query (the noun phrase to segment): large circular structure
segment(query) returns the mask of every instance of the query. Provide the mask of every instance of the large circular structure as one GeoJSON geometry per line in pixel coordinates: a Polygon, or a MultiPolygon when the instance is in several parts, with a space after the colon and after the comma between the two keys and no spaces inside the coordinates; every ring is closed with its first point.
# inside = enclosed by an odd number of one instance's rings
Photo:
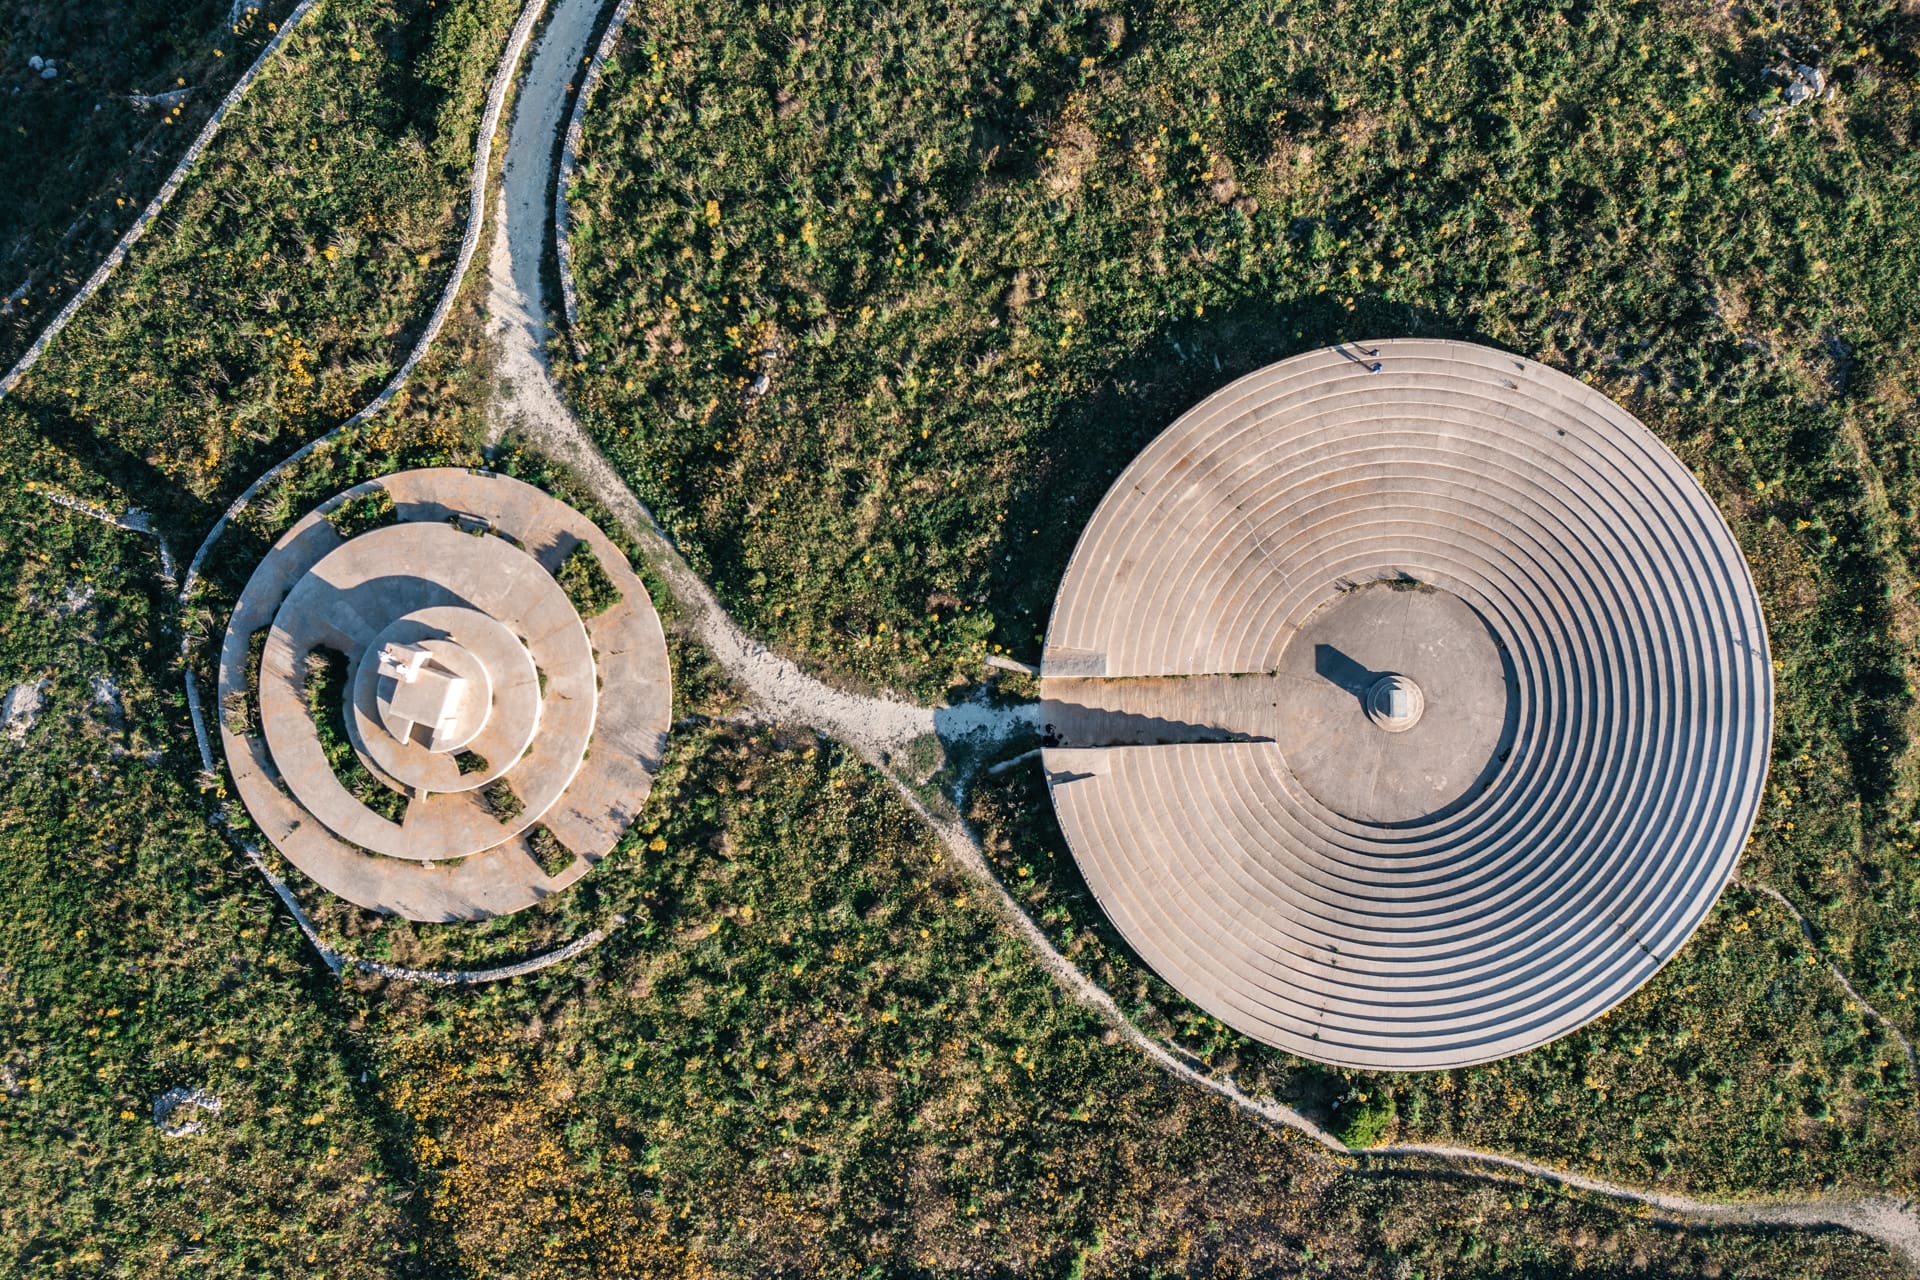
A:
{"type": "Polygon", "coordinates": [[[315,883],[361,906],[423,920],[475,919],[519,910],[572,883],[614,846],[645,800],[665,743],[672,698],[664,637],[647,592],[617,548],[586,517],[530,485],[493,473],[443,468],[398,473],[351,489],[300,520],[267,554],[243,591],[224,640],[219,671],[223,747],[241,799],[270,842],[315,883]]]}
{"type": "Polygon", "coordinates": [[[1643,984],[1688,939],[1731,875],[1759,803],[1770,742],[1772,686],[1764,623],[1749,573],[1731,532],[1699,485],[1643,425],[1600,394],[1539,364],[1470,343],[1399,340],[1321,350],[1270,366],[1208,397],[1149,445],[1111,487],[1077,546],[1055,604],[1041,670],[1049,791],[1076,859],[1110,919],[1151,967],[1207,1011],[1247,1035],[1307,1058],[1365,1069],[1429,1069],[1483,1062],[1542,1044],[1599,1016],[1643,984]]]}

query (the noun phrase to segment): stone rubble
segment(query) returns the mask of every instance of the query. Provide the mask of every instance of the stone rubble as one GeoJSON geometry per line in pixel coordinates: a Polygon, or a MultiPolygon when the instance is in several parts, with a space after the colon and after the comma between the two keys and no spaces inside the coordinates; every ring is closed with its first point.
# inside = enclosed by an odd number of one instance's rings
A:
{"type": "Polygon", "coordinates": [[[1782,83],[1782,101],[1775,105],[1753,108],[1746,115],[1747,121],[1757,123],[1772,119],[1778,124],[1779,118],[1810,102],[1826,100],[1833,96],[1834,89],[1822,69],[1793,61],[1787,61],[1767,69],[1762,78],[1764,84],[1769,78],[1782,83]]]}
{"type": "Polygon", "coordinates": [[[35,681],[23,682],[12,687],[0,703],[0,733],[11,742],[22,743],[38,718],[44,703],[45,692],[52,682],[48,678],[35,681]]]}
{"type": "Polygon", "coordinates": [[[174,1087],[157,1096],[153,1103],[153,1122],[163,1137],[176,1138],[191,1136],[204,1132],[204,1124],[199,1115],[219,1115],[224,1107],[220,1098],[202,1090],[174,1087]]]}

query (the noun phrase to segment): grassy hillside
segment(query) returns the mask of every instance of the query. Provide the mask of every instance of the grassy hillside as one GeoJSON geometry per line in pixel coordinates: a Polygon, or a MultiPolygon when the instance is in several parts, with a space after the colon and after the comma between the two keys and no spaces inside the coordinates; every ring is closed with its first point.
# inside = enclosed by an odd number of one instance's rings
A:
{"type": "MultiPolygon", "coordinates": [[[[171,516],[175,542],[210,494],[242,485],[261,464],[240,456],[238,474],[205,459],[223,440],[218,422],[252,422],[249,447],[271,452],[378,378],[445,271],[482,95],[514,11],[507,4],[358,4],[332,3],[240,114],[166,220],[1,411],[0,688],[39,686],[44,703],[0,738],[0,1187],[0,1270],[9,1275],[395,1276],[424,1237],[406,1193],[411,1167],[377,1095],[364,1086],[367,1059],[316,960],[257,879],[209,829],[176,666],[177,622],[151,540],[71,514],[26,487],[37,482],[171,516]],[[219,1099],[218,1115],[187,1106],[167,1121],[203,1125],[197,1136],[163,1137],[155,1102],[177,1088],[219,1099]],[[281,393],[307,396],[296,414],[281,393]]],[[[15,7],[12,19],[83,25],[83,17],[15,7]]]]}
{"type": "Polygon", "coordinates": [[[4,469],[55,480],[111,503],[137,502],[188,546],[235,493],[266,467],[359,408],[403,360],[444,283],[459,242],[474,136],[489,81],[518,7],[509,0],[353,0],[317,8],[287,44],[285,61],[236,109],[167,218],[0,408],[0,436],[35,443],[11,451],[4,469]]]}
{"type": "Polygon", "coordinates": [[[0,685],[46,680],[45,701],[33,726],[0,740],[0,1134],[0,1270],[12,1276],[313,1274],[386,1276],[385,1241],[406,1233],[406,1207],[385,1191],[387,1164],[375,1099],[355,1081],[365,1066],[301,938],[280,922],[258,883],[211,832],[192,788],[177,682],[165,658],[167,629],[152,542],[9,492],[1,524],[0,685]],[[154,1119],[154,1100],[173,1089],[204,1090],[222,1104],[199,1137],[163,1138],[154,1119]]]}
{"type": "MultiPolygon", "coordinates": [[[[749,731],[704,721],[730,698],[698,653],[677,640],[681,723],[650,807],[597,886],[631,921],[578,964],[476,991],[329,979],[256,875],[210,833],[174,657],[181,623],[158,584],[154,542],[50,506],[25,480],[153,510],[181,546],[252,476],[378,385],[426,311],[450,256],[480,96],[512,14],[506,4],[336,0],[212,159],[209,173],[0,415],[0,690],[46,681],[37,718],[0,742],[0,1272],[25,1276],[571,1277],[585,1275],[1273,1274],[1433,1280],[1472,1276],[1880,1276],[1894,1263],[1852,1235],[1682,1230],[1529,1186],[1345,1173],[1318,1149],[1253,1124],[1205,1092],[1172,1084],[1056,990],[877,773],[806,731],[749,731]],[[221,1108],[174,1113],[200,1132],[164,1137],[153,1104],[172,1089],[201,1090],[221,1108]]],[[[210,615],[256,549],[317,492],[403,465],[477,456],[484,350],[467,327],[400,405],[270,493],[211,568],[210,615]]],[[[443,937],[361,919],[356,944],[410,958],[442,954],[443,937]]],[[[1839,1050],[1809,1048],[1806,1018],[1783,1015],[1781,1043],[1832,1075],[1839,1050]]],[[[1023,828],[991,832],[1004,853],[1049,841],[1042,808],[1027,804],[1023,828]]],[[[1866,1070],[1849,1067],[1840,1113],[1851,1125],[1866,1070]]],[[[1830,1028],[1841,1049],[1871,1045],[1838,1013],[1830,1028]]],[[[1786,1002],[1822,999],[1814,986],[1786,985],[1786,1002]]]]}
{"type": "Polygon", "coordinates": [[[292,6],[290,0],[257,5],[229,27],[229,0],[191,0],[187,4],[136,0],[80,5],[9,0],[0,4],[0,171],[9,177],[0,190],[0,367],[10,366],[104,256],[159,187],[206,119],[292,6]],[[34,57],[53,61],[57,74],[50,81],[29,64],[34,57]],[[178,94],[163,101],[132,101],[178,94]]]}
{"type": "MultiPolygon", "coordinates": [[[[1790,894],[1874,1004],[1920,1035],[1920,862],[1916,862],[1914,569],[1920,266],[1920,19],[1896,6],[1820,4],[1777,12],[1652,4],[1245,5],[1191,0],[1171,5],[964,7],[952,17],[660,3],[635,18],[591,120],[586,169],[574,192],[583,308],[574,394],[602,443],[748,626],[826,674],[930,696],[972,678],[995,646],[1032,661],[1065,559],[1099,496],[1143,443],[1202,395],[1261,364],[1345,338],[1425,333],[1501,344],[1579,375],[1629,406],[1683,456],[1726,512],[1755,567],[1771,628],[1780,691],[1771,785],[1745,872],[1790,894]],[[1824,67],[1835,96],[1760,122],[1748,113],[1780,105],[1780,50],[1824,67]]],[[[1498,1087],[1454,1075],[1423,1083],[1411,1132],[1460,1133],[1697,1184],[1912,1180],[1914,1083],[1818,976],[1783,915],[1737,895],[1664,984],[1594,1032],[1515,1064],[1498,1087]],[[1756,1093],[1714,1027],[1778,1030],[1781,1079],[1756,1093]],[[1750,1110],[1755,1132],[1737,1159],[1711,1123],[1725,1097],[1750,1110]],[[1690,1008],[1706,1019],[1689,1040],[1641,1033],[1690,1008]]]]}
{"type": "Polygon", "coordinates": [[[979,6],[937,23],[904,9],[877,23],[814,5],[756,12],[696,4],[651,5],[632,25],[589,130],[587,172],[575,189],[588,356],[580,385],[601,436],[746,616],[824,669],[931,693],[968,673],[983,639],[1032,657],[1064,554],[1116,470],[1179,409],[1250,367],[1354,333],[1446,333],[1509,344],[1571,369],[1628,401],[1703,470],[1757,539],[1769,516],[1807,516],[1795,544],[1835,569],[1880,547],[1857,542],[1863,465],[1843,436],[1865,435],[1867,463],[1905,477],[1905,453],[1871,445],[1909,418],[1913,215],[1916,22],[1877,8],[1808,11],[1786,26],[1652,5],[1312,5],[1256,10],[1198,1],[1165,7],[979,6]],[[1839,96],[1763,127],[1744,114],[1779,97],[1761,75],[1781,42],[1828,66],[1839,96]]]}
{"type": "Polygon", "coordinates": [[[1646,1274],[1845,1274],[1887,1264],[1883,1255],[1844,1237],[1687,1235],[1567,1202],[1537,1189],[1341,1176],[1319,1149],[1246,1120],[1210,1094],[1175,1084],[1063,997],[877,774],[811,734],[683,730],[672,749],[626,874],[639,892],[633,922],[581,962],[580,970],[473,993],[392,989],[363,992],[365,1036],[381,1048],[377,1079],[404,1127],[450,1275],[1328,1275],[1396,1277],[1646,1274]]]}

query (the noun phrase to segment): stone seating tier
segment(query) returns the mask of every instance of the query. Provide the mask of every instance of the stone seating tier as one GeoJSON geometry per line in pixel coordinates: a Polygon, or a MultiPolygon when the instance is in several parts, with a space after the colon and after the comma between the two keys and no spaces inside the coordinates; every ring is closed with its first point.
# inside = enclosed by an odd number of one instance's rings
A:
{"type": "Polygon", "coordinates": [[[1700,485],[1639,422],[1594,390],[1536,363],[1474,344],[1404,339],[1314,352],[1261,370],[1208,397],[1152,442],[1114,483],[1085,530],[1060,587],[1042,660],[1043,761],[1062,828],[1096,898],[1144,960],[1201,1007],[1247,1035],[1308,1058],[1363,1069],[1431,1069],[1486,1061],[1542,1044],[1599,1016],[1638,988],[1687,940],[1731,875],[1759,803],[1770,741],[1773,683],[1760,607],[1739,547],[1700,485]]]}

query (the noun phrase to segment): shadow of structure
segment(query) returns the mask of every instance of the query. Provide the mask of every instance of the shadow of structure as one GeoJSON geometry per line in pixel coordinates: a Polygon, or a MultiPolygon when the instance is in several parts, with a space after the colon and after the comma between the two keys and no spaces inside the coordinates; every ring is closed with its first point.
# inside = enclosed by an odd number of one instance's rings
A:
{"type": "Polygon", "coordinates": [[[1189,743],[1271,742],[1271,737],[1252,734],[1227,726],[1182,720],[1061,700],[1043,703],[1041,735],[1043,746],[1065,748],[1097,748],[1136,745],[1171,745],[1189,743]]]}
{"type": "Polygon", "coordinates": [[[1085,525],[1111,484],[1144,446],[1199,400],[1241,377],[1282,359],[1356,339],[1401,336],[1457,338],[1502,348],[1482,331],[1431,311],[1369,295],[1356,296],[1352,310],[1331,296],[1312,294],[1285,301],[1256,297],[1207,311],[1204,317],[1169,323],[1141,341],[1097,379],[1095,393],[1063,404],[1025,438],[1018,480],[1009,492],[1003,538],[985,559],[989,567],[984,584],[988,606],[1000,624],[995,638],[1019,658],[1036,659],[1061,576],[1085,525]]]}
{"type": "Polygon", "coordinates": [[[1333,645],[1318,642],[1315,646],[1315,672],[1363,702],[1371,688],[1387,673],[1373,671],[1350,657],[1333,645]]]}

